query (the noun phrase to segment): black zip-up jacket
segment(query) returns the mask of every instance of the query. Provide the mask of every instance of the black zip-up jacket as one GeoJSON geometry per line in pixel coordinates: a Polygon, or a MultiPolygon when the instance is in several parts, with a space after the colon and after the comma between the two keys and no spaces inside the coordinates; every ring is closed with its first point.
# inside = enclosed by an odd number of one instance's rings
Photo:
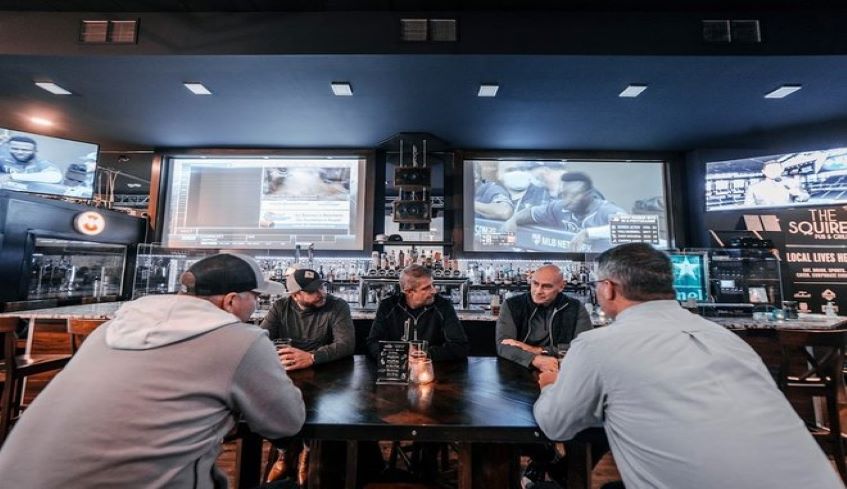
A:
{"type": "Polygon", "coordinates": [[[466,334],[457,316],[452,303],[436,294],[434,304],[414,310],[409,309],[406,303],[404,294],[400,293],[383,300],[380,304],[367,339],[368,352],[371,358],[376,359],[379,353],[379,341],[403,341],[405,320],[410,320],[409,340],[428,340],[430,357],[435,361],[465,359],[468,354],[468,342],[466,334]]]}

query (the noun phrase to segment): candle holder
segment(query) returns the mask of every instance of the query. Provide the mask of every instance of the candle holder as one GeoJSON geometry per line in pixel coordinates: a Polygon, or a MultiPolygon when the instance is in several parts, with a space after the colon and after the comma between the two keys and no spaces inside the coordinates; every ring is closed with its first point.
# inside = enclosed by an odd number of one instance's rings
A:
{"type": "Polygon", "coordinates": [[[414,359],[410,356],[410,382],[418,384],[427,384],[434,381],[434,372],[432,362],[432,360],[427,358],[422,358],[414,359]]]}

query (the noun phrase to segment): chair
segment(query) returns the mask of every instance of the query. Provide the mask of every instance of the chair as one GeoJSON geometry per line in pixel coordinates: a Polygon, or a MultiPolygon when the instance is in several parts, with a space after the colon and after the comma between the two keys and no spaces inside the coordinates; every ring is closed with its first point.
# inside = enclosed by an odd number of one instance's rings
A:
{"type": "Polygon", "coordinates": [[[824,397],[829,427],[823,428],[810,426],[811,433],[825,451],[834,457],[837,469],[843,481],[847,482],[847,468],[845,447],[838,407],[839,395],[844,395],[843,365],[847,340],[847,330],[817,331],[802,331],[778,330],[777,335],[782,354],[782,360],[779,376],[779,386],[789,399],[811,399],[815,397],[824,397]],[[803,367],[797,368],[798,359],[803,363],[803,367]]]}
{"type": "Polygon", "coordinates": [[[100,319],[68,319],[67,330],[70,337],[70,347],[72,356],[75,354],[87,336],[93,332],[99,326],[106,322],[106,320],[100,319]]]}
{"type": "Polygon", "coordinates": [[[14,317],[2,317],[0,321],[0,344],[3,354],[0,360],[0,380],[3,384],[2,397],[0,397],[0,447],[9,433],[13,421],[20,413],[23,378],[32,375],[62,369],[67,363],[71,357],[70,355],[52,354],[32,355],[28,357],[21,355],[16,355],[16,329],[18,325],[19,319],[14,317]]]}

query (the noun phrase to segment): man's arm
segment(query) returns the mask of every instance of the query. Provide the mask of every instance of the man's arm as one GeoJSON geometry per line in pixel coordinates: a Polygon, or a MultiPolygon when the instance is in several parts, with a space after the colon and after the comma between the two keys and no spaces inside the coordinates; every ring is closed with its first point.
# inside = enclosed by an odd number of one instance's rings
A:
{"type": "Polygon", "coordinates": [[[262,336],[258,337],[245,354],[233,377],[232,394],[233,409],[243,415],[251,430],[266,438],[273,439],[291,436],[299,432],[305,420],[305,408],[300,390],[292,382],[284,372],[271,342],[262,336]]]}
{"type": "Polygon", "coordinates": [[[368,354],[374,360],[378,359],[379,353],[379,341],[386,340],[386,321],[388,312],[390,308],[387,302],[384,299],[379,305],[372,325],[367,338],[366,343],[368,354]]]}
{"type": "Polygon", "coordinates": [[[514,232],[519,225],[530,224],[535,222],[533,219],[532,211],[535,207],[530,207],[517,212],[513,214],[511,218],[504,222],[503,227],[504,230],[514,232]]]}
{"type": "Polygon", "coordinates": [[[49,163],[37,163],[41,165],[38,171],[29,173],[23,172],[12,173],[10,176],[13,181],[29,183],[49,183],[54,184],[61,183],[64,179],[63,175],[57,167],[49,163]]]}
{"type": "Polygon", "coordinates": [[[547,437],[552,440],[569,440],[582,430],[591,427],[602,426],[605,403],[605,396],[598,367],[600,362],[585,342],[578,339],[573,342],[568,353],[563,360],[562,366],[554,383],[543,388],[533,410],[536,421],[547,437]]]}
{"type": "Polygon", "coordinates": [[[451,303],[447,304],[437,309],[443,317],[442,331],[445,338],[445,344],[437,346],[430,346],[429,350],[432,361],[455,360],[466,359],[468,355],[468,342],[466,334],[451,303]]]}
{"type": "Polygon", "coordinates": [[[484,217],[493,219],[502,220],[504,221],[512,217],[513,212],[513,208],[510,202],[495,201],[493,202],[487,203],[476,201],[474,203],[474,211],[484,217]]]}
{"type": "Polygon", "coordinates": [[[335,304],[331,312],[330,325],[332,333],[333,339],[332,343],[320,347],[313,352],[316,364],[324,363],[339,359],[353,354],[355,347],[355,332],[349,306],[345,301],[338,299],[335,304]]]}
{"type": "Polygon", "coordinates": [[[519,364],[527,368],[531,368],[535,355],[516,346],[503,344],[503,340],[517,340],[517,328],[513,320],[512,315],[509,309],[508,302],[503,302],[501,309],[496,325],[496,340],[497,354],[501,357],[519,364]]]}

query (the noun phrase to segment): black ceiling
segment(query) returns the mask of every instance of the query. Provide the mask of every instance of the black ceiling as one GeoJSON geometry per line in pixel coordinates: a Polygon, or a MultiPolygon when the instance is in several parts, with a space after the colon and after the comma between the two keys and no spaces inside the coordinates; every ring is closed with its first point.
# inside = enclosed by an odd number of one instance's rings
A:
{"type": "MultiPolygon", "coordinates": [[[[461,17],[460,24],[476,34],[461,36],[457,47],[398,45],[391,31],[388,43],[373,35],[370,25],[354,26],[333,37],[320,15],[274,17],[295,26],[303,18],[312,24],[268,49],[253,39],[274,31],[275,20],[250,31],[234,13],[225,33],[209,32],[219,18],[200,15],[181,17],[173,23],[141,14],[141,42],[128,48],[79,46],[74,36],[79,20],[69,9],[105,12],[139,11],[272,10],[323,9],[337,12],[354,8],[394,10],[421,8],[426,2],[382,2],[160,1],[3,1],[0,27],[0,126],[98,142],[107,151],[147,150],[160,147],[324,148],[369,148],[399,132],[428,132],[462,149],[629,150],[683,151],[722,145],[754,136],[825,125],[847,125],[847,73],[842,47],[847,45],[835,15],[785,15],[782,9],[796,8],[795,2],[770,2],[788,27],[795,17],[803,22],[795,33],[765,17],[765,45],[720,50],[700,41],[700,17],[662,18],[664,23],[637,25],[630,31],[604,31],[608,26],[576,25],[582,17],[562,15],[534,35],[529,22],[510,35],[514,16],[501,12],[461,17]],[[780,100],[765,99],[763,94],[785,83],[804,85],[800,92],[780,100]],[[36,80],[51,80],[73,91],[73,96],[54,96],[33,86],[36,80]],[[637,99],[620,99],[617,94],[629,83],[644,83],[650,87],[637,99]],[[181,84],[186,81],[202,81],[215,93],[211,96],[193,96],[181,84]],[[334,97],[329,90],[331,81],[350,81],[354,97],[334,97]],[[477,98],[478,85],[484,82],[500,84],[497,98],[477,98]],[[47,130],[31,124],[33,115],[52,119],[55,125],[47,130]],[[55,11],[63,13],[9,12],[13,9],[55,11]],[[506,40],[490,48],[485,41],[499,37],[506,40]],[[676,41],[679,31],[686,35],[685,42],[676,41]],[[30,24],[43,31],[26,33],[30,24]]],[[[621,8],[715,4],[711,2],[631,2],[603,1],[594,7],[621,8]]],[[[455,11],[490,6],[491,2],[428,2],[455,11]]],[[[519,9],[518,2],[493,2],[500,10],[519,9]]],[[[528,2],[523,8],[540,8],[553,2],[528,2]]],[[[618,16],[614,27],[624,25],[628,18],[618,16]]],[[[589,2],[573,2],[569,8],[580,8],[589,2]]],[[[385,21],[393,30],[397,15],[385,21]]]]}

